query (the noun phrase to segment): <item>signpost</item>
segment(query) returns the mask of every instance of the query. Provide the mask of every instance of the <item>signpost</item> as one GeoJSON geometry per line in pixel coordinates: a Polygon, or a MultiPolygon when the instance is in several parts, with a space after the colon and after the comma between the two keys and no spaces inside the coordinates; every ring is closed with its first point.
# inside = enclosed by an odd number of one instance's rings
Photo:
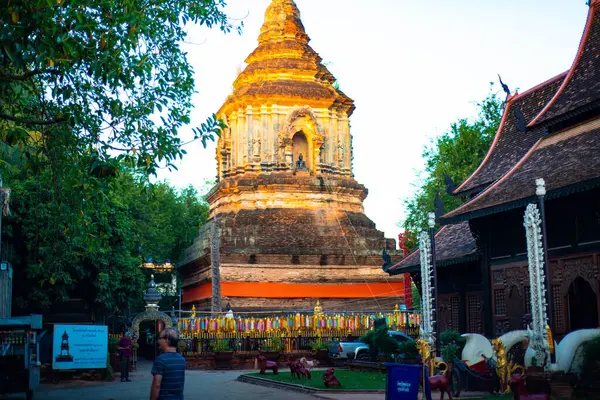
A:
{"type": "Polygon", "coordinates": [[[52,367],[55,370],[68,369],[87,369],[106,368],[107,364],[108,344],[108,327],[95,325],[54,325],[53,350],[53,358],[52,367]]]}

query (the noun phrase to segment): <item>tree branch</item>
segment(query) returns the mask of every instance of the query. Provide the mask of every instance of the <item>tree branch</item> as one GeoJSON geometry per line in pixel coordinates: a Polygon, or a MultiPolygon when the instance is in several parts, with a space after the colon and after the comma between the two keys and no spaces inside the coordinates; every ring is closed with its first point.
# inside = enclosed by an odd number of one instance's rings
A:
{"type": "Polygon", "coordinates": [[[20,118],[9,115],[8,114],[0,113],[0,119],[12,121],[20,124],[35,125],[52,125],[67,121],[67,119],[63,117],[59,118],[56,118],[48,120],[33,120],[20,118]]]}
{"type": "Polygon", "coordinates": [[[59,76],[63,74],[57,69],[52,69],[40,70],[36,69],[36,70],[29,71],[21,75],[16,75],[0,74],[0,80],[21,81],[25,81],[32,77],[36,75],[45,74],[50,74],[59,76]]]}

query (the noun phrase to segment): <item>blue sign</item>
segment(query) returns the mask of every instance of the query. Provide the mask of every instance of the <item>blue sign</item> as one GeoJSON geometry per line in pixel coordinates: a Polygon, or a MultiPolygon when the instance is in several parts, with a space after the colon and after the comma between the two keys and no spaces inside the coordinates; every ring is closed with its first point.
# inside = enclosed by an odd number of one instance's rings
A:
{"type": "Polygon", "coordinates": [[[387,371],[386,400],[417,400],[419,391],[420,379],[422,372],[422,366],[418,364],[416,365],[390,363],[386,363],[387,371]]]}
{"type": "Polygon", "coordinates": [[[54,325],[53,350],[53,359],[52,368],[56,370],[63,369],[85,369],[106,368],[107,364],[108,344],[108,331],[107,326],[87,325],[54,325]]]}

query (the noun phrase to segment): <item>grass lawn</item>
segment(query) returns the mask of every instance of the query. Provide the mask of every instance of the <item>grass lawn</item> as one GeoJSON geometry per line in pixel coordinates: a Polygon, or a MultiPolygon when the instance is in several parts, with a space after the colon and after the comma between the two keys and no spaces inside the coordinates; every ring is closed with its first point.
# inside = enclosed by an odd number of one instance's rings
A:
{"type": "MultiPolygon", "coordinates": [[[[346,390],[368,389],[371,390],[385,390],[386,382],[386,374],[381,373],[361,372],[343,370],[335,369],[335,375],[343,386],[339,389],[346,390]]],[[[267,371],[266,376],[259,373],[251,373],[246,375],[249,376],[262,378],[280,382],[299,384],[309,387],[319,389],[326,389],[322,377],[324,371],[312,371],[312,379],[307,381],[302,381],[298,379],[292,379],[290,371],[279,372],[279,375],[274,375],[271,371],[267,371]]]]}

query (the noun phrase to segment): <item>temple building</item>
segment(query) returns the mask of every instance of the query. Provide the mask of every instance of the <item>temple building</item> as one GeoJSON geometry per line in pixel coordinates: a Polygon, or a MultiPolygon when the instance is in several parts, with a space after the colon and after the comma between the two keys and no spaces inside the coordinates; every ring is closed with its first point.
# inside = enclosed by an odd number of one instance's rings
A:
{"type": "Polygon", "coordinates": [[[323,64],[318,54],[311,48],[296,5],[292,0],[273,0],[266,12],[257,47],[246,59],[247,65],[234,82],[234,90],[216,114],[228,125],[218,141],[217,154],[218,183],[207,196],[210,207],[210,219],[178,264],[184,283],[183,305],[201,310],[210,309],[214,283],[219,285],[223,304],[229,304],[235,310],[311,310],[319,299],[325,310],[352,310],[393,309],[395,304],[404,303],[405,283],[403,275],[391,277],[382,270],[382,250],[387,249],[394,262],[400,258],[393,239],[386,239],[364,212],[363,203],[368,190],[353,178],[352,141],[349,119],[355,109],[353,100],[335,86],[336,80],[323,64]],[[213,271],[212,263],[219,258],[218,271],[213,271]]]}
{"type": "MultiPolygon", "coordinates": [[[[453,190],[454,195],[465,197],[465,204],[439,218],[443,226],[436,235],[439,287],[439,330],[457,329],[463,332],[485,333],[489,337],[526,327],[531,320],[531,303],[525,230],[523,224],[525,207],[531,203],[545,203],[546,238],[549,261],[551,306],[551,326],[557,339],[573,330],[598,327],[600,318],[600,46],[600,0],[592,0],[578,52],[570,69],[524,92],[509,95],[498,131],[484,160],[466,181],[453,190]],[[540,201],[543,190],[535,185],[538,178],[544,179],[546,193],[540,201]]],[[[417,279],[419,265],[418,250],[390,268],[390,274],[413,273],[417,279]]]]}

